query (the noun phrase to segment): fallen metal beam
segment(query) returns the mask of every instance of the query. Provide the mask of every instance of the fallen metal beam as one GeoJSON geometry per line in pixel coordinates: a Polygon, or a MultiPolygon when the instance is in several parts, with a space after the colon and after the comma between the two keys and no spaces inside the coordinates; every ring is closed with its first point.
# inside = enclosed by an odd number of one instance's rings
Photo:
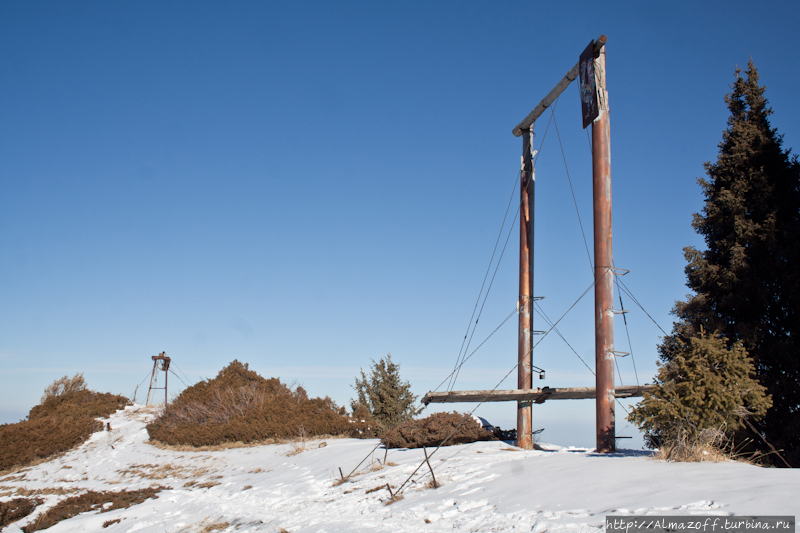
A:
{"type": "MultiPolygon", "coordinates": [[[[531,401],[535,403],[542,403],[549,399],[585,399],[596,398],[596,387],[581,387],[559,388],[543,387],[545,388],[488,391],[488,390],[433,392],[426,393],[421,401],[426,405],[430,403],[454,403],[516,401],[531,401]]],[[[655,385],[644,385],[640,386],[621,386],[615,388],[615,397],[619,398],[634,397],[641,397],[643,393],[653,389],[655,385]]]]}
{"type": "MultiPolygon", "coordinates": [[[[530,129],[532,125],[536,120],[555,100],[579,74],[580,60],[565,76],[542,100],[528,115],[525,119],[512,130],[514,136],[519,137],[523,131],[530,129]]],[[[595,54],[598,54],[603,45],[608,41],[606,35],[601,35],[595,43],[594,50],[595,54]]]]}

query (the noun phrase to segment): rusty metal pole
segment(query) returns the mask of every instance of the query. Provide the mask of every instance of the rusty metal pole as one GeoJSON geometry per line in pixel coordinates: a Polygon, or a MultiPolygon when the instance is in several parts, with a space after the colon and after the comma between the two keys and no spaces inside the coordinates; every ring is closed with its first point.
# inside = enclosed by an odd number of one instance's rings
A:
{"type": "Polygon", "coordinates": [[[165,377],[165,408],[167,407],[168,403],[168,378],[169,362],[167,359],[164,363],[165,377]]]}
{"type": "Polygon", "coordinates": [[[609,106],[606,80],[605,45],[595,60],[595,70],[598,90],[600,114],[592,124],[593,201],[594,213],[595,338],[596,388],[596,448],[599,453],[615,452],[614,332],[613,295],[612,218],[611,195],[609,106]]]}
{"type": "MultiPolygon", "coordinates": [[[[532,370],[533,294],[533,263],[534,195],[535,175],[533,167],[533,133],[532,128],[523,132],[523,150],[521,174],[520,219],[519,309],[518,366],[518,389],[532,389],[532,370]]],[[[517,446],[526,449],[532,449],[532,401],[517,401],[517,446]]]]}

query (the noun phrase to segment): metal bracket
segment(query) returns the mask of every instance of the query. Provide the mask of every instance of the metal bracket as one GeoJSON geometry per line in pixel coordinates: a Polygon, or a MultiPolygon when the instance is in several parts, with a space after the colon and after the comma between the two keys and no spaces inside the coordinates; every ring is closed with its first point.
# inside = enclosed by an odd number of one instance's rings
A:
{"type": "Polygon", "coordinates": [[[610,352],[615,356],[620,357],[625,357],[631,354],[629,353],[631,352],[614,351],[610,352]]]}

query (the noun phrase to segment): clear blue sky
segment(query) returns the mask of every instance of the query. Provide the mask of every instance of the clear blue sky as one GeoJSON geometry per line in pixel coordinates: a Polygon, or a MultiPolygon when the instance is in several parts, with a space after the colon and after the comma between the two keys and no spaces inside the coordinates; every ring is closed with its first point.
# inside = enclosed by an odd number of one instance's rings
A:
{"type": "MultiPolygon", "coordinates": [[[[595,2],[105,2],[0,2],[0,392],[0,423],[20,420],[39,399],[45,386],[60,376],[84,371],[90,388],[131,395],[153,365],[149,357],[164,350],[191,381],[211,377],[235,357],[264,375],[302,383],[310,393],[347,404],[356,371],[390,351],[418,395],[437,386],[453,367],[519,167],[521,143],[510,131],[569,70],[590,40],[606,33],[611,122],[615,262],[633,271],[623,280],[656,321],[669,330],[673,302],[686,296],[682,247],[703,244],[689,225],[702,200],[695,178],[703,175],[703,162],[714,159],[727,116],[724,100],[736,66],[754,59],[774,112],[772,120],[789,147],[800,147],[797,43],[800,9],[795,2],[623,2],[600,5],[595,2]]],[[[592,281],[555,128],[544,134],[549,112],[536,124],[536,145],[544,139],[537,166],[535,291],[551,318],[559,317],[592,281]]],[[[591,231],[590,151],[580,120],[576,86],[562,95],[555,116],[584,226],[591,231]]],[[[465,365],[456,389],[491,389],[516,361],[516,319],[511,320],[465,365]]],[[[534,410],[535,426],[545,428],[545,441],[592,446],[594,407],[591,401],[550,402],[534,410]]],[[[516,307],[517,235],[514,231],[475,335],[473,348],[516,307]]],[[[534,363],[548,370],[539,386],[588,386],[594,379],[570,349],[553,334],[537,348],[534,363]]],[[[653,378],[660,330],[625,299],[639,381],[653,378]]],[[[559,325],[570,345],[593,366],[591,293],[559,325]]],[[[514,426],[514,406],[495,404],[478,412],[503,427],[514,426]]],[[[620,361],[623,383],[636,382],[630,358],[620,361]]],[[[628,351],[624,327],[617,321],[617,348],[628,351]]],[[[637,435],[626,423],[618,408],[618,434],[637,435]]]]}

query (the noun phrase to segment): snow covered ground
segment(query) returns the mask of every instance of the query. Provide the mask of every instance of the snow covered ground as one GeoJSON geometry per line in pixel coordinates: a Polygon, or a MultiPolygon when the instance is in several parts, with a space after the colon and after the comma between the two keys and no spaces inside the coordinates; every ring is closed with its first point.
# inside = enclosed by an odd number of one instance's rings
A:
{"type": "MultiPolygon", "coordinates": [[[[766,469],[739,463],[668,463],[653,460],[641,450],[602,456],[587,449],[551,447],[545,451],[523,451],[502,442],[485,442],[442,448],[431,458],[439,489],[426,487],[431,478],[426,464],[403,492],[403,499],[388,505],[387,482],[395,491],[424,458],[422,450],[389,450],[387,466],[380,467],[385,453],[376,440],[334,439],[307,442],[311,449],[291,455],[294,446],[288,444],[210,451],[176,451],[159,449],[147,443],[146,423],[153,411],[136,405],[108,418],[112,431],[95,433],[87,443],[59,458],[0,478],[2,500],[11,499],[16,489],[79,489],[119,491],[160,485],[171,487],[139,505],[104,513],[86,513],[59,523],[47,531],[170,532],[250,531],[269,532],[411,532],[546,531],[595,532],[603,529],[605,515],[800,515],[800,471],[785,469],[766,469]],[[340,468],[347,474],[366,456],[361,473],[336,486],[340,468]]],[[[68,495],[41,495],[46,503],[37,509],[37,514],[68,495]]],[[[35,514],[3,530],[12,533],[36,518],[35,514]]]]}

